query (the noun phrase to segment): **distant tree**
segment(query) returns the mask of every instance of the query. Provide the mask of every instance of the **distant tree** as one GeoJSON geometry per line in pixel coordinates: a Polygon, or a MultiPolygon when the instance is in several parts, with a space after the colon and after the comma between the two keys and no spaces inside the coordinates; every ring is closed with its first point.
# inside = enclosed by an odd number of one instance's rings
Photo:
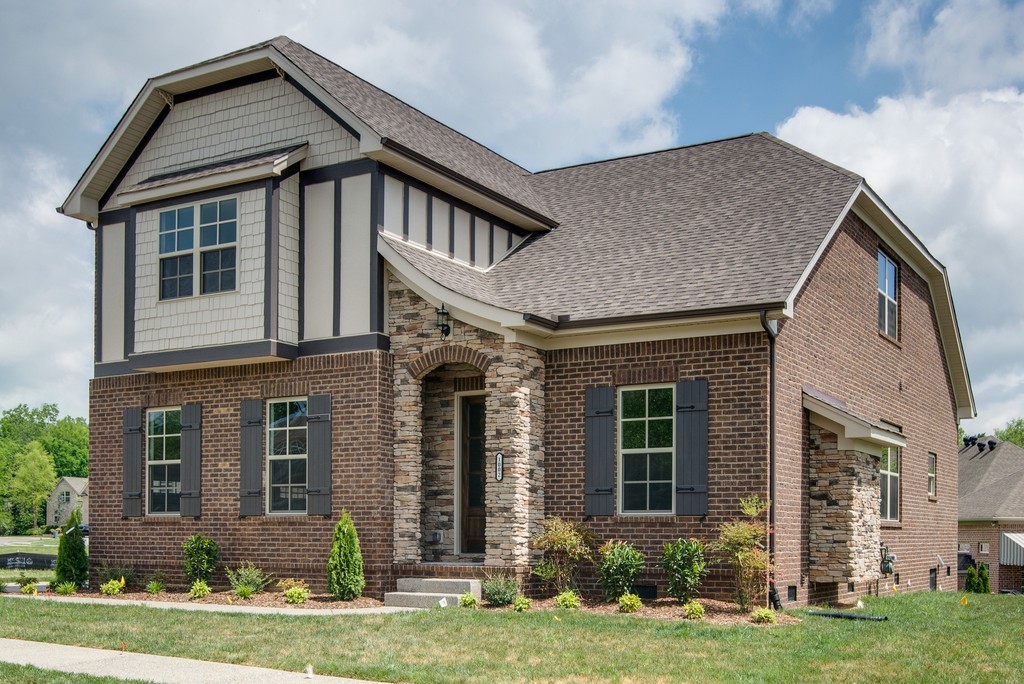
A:
{"type": "Polygon", "coordinates": [[[44,430],[39,440],[46,451],[53,459],[57,477],[88,477],[89,429],[85,419],[66,416],[44,430]]]}
{"type": "Polygon", "coordinates": [[[1024,448],[1024,417],[1019,417],[1010,421],[1001,429],[995,429],[995,436],[1001,440],[1011,442],[1023,448],[1024,448]]]}
{"type": "Polygon", "coordinates": [[[38,442],[30,442],[20,456],[20,463],[10,484],[10,497],[13,502],[23,513],[30,512],[34,528],[39,526],[38,516],[40,507],[47,498],[56,483],[56,475],[51,458],[38,442]]]}
{"type": "Polygon", "coordinates": [[[38,408],[30,408],[25,404],[21,404],[0,414],[0,437],[13,441],[21,447],[40,438],[45,430],[57,422],[59,412],[56,404],[44,403],[38,408]]]}

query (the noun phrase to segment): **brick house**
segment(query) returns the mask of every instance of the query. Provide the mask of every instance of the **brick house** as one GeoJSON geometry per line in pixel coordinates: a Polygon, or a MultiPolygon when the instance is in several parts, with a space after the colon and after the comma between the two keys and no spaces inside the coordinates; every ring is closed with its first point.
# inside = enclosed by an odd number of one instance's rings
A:
{"type": "Polygon", "coordinates": [[[1022,591],[1022,567],[1024,563],[1024,449],[1013,443],[992,437],[970,438],[959,452],[959,486],[958,554],[967,561],[960,574],[959,588],[963,588],[966,577],[967,564],[985,563],[989,567],[990,587],[994,593],[1003,590],[1022,591]]]}
{"type": "MultiPolygon", "coordinates": [[[[279,575],[321,580],[332,527],[345,507],[360,530],[369,593],[380,596],[404,576],[476,576],[501,566],[525,573],[537,556],[529,541],[546,515],[585,521],[602,537],[632,540],[654,565],[662,543],[683,536],[712,537],[718,525],[738,515],[742,496],[770,497],[777,585],[790,606],[888,589],[878,572],[880,541],[896,553],[903,584],[916,589],[947,581],[935,558],[956,558],[956,420],[976,414],[945,269],[859,177],[764,133],[533,174],[284,37],[149,80],[59,210],[87,222],[96,235],[96,357],[90,397],[93,560],[178,569],[181,539],[199,531],[218,539],[227,563],[250,560],[279,575]],[[937,490],[928,492],[928,464],[938,469],[937,490]]],[[[705,594],[728,595],[724,574],[716,571],[705,594]]],[[[664,582],[655,570],[644,581],[664,582]]]]}

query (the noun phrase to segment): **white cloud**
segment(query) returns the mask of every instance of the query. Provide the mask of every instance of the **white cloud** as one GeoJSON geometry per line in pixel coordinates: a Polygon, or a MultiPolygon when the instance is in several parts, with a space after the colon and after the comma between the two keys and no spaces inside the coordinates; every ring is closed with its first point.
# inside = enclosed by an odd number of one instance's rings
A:
{"type": "Polygon", "coordinates": [[[799,29],[806,29],[810,27],[813,22],[819,18],[832,12],[835,8],[835,0],[797,0],[789,17],[789,22],[792,27],[799,29]]]}

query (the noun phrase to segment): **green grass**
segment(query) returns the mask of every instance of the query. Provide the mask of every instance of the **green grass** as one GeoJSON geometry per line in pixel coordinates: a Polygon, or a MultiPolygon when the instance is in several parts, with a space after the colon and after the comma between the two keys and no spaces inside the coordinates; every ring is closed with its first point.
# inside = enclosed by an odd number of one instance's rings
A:
{"type": "Polygon", "coordinates": [[[317,673],[389,681],[434,682],[553,681],[883,681],[888,682],[1015,681],[1024,669],[1024,599],[1012,596],[970,596],[968,606],[961,606],[957,593],[919,593],[867,600],[865,613],[890,616],[888,622],[850,621],[804,616],[800,625],[763,628],[751,626],[724,627],[622,616],[597,616],[575,611],[515,613],[447,609],[406,614],[359,616],[290,616],[203,614],[128,606],[99,606],[16,599],[0,602],[0,636],[117,649],[124,640],[133,651],[300,671],[310,662],[317,673]]]}
{"type": "Polygon", "coordinates": [[[5,537],[3,543],[0,543],[0,554],[19,553],[30,553],[56,555],[59,541],[51,536],[25,536],[16,538],[5,537]]]}
{"type": "Polygon", "coordinates": [[[72,674],[51,670],[41,669],[26,665],[18,665],[0,662],[0,682],[12,684],[127,684],[144,684],[143,680],[124,680],[112,677],[101,677],[79,674],[72,674]]]}

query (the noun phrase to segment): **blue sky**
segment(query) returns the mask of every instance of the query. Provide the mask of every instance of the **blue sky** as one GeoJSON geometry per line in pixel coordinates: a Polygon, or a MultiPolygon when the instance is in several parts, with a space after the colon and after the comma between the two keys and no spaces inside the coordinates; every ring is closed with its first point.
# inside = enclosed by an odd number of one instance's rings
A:
{"type": "Polygon", "coordinates": [[[1024,274],[1019,264],[1024,245],[1024,5],[1007,0],[713,0],[455,2],[414,0],[269,2],[240,1],[155,3],[116,0],[99,3],[58,0],[44,3],[6,3],[0,37],[14,59],[0,75],[5,96],[0,99],[0,235],[5,267],[0,272],[0,409],[55,400],[65,413],[85,416],[92,355],[92,242],[86,227],[54,212],[146,79],[280,34],[289,36],[532,170],[766,130],[862,175],[948,268],[980,416],[964,425],[970,432],[989,431],[1024,413],[1024,274]]]}

